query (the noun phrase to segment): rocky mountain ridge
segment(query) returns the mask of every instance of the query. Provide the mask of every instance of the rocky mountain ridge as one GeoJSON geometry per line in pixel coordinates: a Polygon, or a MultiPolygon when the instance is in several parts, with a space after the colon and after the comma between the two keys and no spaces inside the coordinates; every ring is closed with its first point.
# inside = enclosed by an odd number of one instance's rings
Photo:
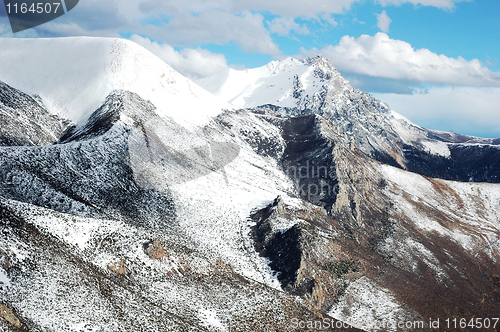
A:
{"type": "Polygon", "coordinates": [[[353,88],[349,83],[328,60],[319,55],[315,57],[298,60],[291,58],[275,61],[263,67],[241,71],[230,69],[228,73],[220,74],[198,81],[203,87],[238,106],[271,110],[293,116],[311,114],[318,114],[332,121],[338,131],[344,134],[364,152],[373,158],[385,163],[427,176],[459,181],[486,182],[498,183],[500,179],[500,171],[498,167],[500,155],[499,139],[487,139],[434,131],[420,127],[390,109],[388,105],[378,100],[369,94],[353,88]],[[246,82],[239,85],[235,81],[246,82]]]}

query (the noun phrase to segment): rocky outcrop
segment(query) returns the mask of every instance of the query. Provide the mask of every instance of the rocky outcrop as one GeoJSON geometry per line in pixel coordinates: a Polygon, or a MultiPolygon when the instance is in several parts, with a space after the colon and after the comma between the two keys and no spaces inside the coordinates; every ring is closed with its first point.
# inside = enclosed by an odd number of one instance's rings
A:
{"type": "Polygon", "coordinates": [[[294,183],[297,191],[300,197],[305,200],[316,205],[324,207],[328,212],[336,202],[338,191],[338,183],[335,164],[332,159],[332,153],[335,142],[323,132],[328,130],[332,136],[334,135],[330,128],[323,121],[321,117],[314,115],[306,115],[302,116],[289,118],[282,125],[282,136],[286,145],[280,161],[284,172],[294,183]]]}
{"type": "Polygon", "coordinates": [[[45,145],[56,143],[63,133],[70,124],[70,121],[62,119],[57,116],[49,114],[41,102],[33,97],[26,94],[0,81],[0,146],[45,145]]]}
{"type": "Polygon", "coordinates": [[[163,246],[158,239],[153,241],[150,241],[144,244],[145,251],[147,255],[148,255],[150,259],[160,259],[164,257],[166,254],[168,258],[168,254],[165,250],[163,246]]]}
{"type": "Polygon", "coordinates": [[[127,273],[126,265],[124,260],[122,259],[117,263],[113,265],[109,265],[108,268],[110,270],[114,272],[119,275],[126,275],[127,273]]]}
{"type": "Polygon", "coordinates": [[[465,182],[477,182],[500,183],[500,146],[489,144],[459,143],[450,143],[446,145],[449,150],[449,156],[445,156],[434,154],[410,145],[403,145],[404,155],[406,162],[405,168],[409,171],[431,177],[449,180],[465,182]]]}
{"type": "Polygon", "coordinates": [[[269,259],[270,268],[275,271],[283,289],[292,295],[301,296],[307,301],[310,310],[320,313],[325,312],[340,298],[351,280],[359,273],[358,262],[340,259],[342,254],[331,250],[335,245],[335,237],[330,237],[337,233],[338,223],[326,214],[324,209],[316,207],[311,204],[299,209],[286,205],[282,198],[278,197],[274,202],[265,208],[254,212],[251,217],[256,223],[253,229],[256,250],[263,256],[269,259]],[[329,234],[330,240],[325,241],[324,234],[329,234]],[[318,241],[322,242],[318,248],[318,241]]]}
{"type": "Polygon", "coordinates": [[[300,267],[303,253],[301,244],[302,238],[301,230],[298,225],[294,225],[286,229],[279,229],[275,227],[276,219],[280,219],[284,218],[289,222],[294,222],[288,214],[284,203],[279,196],[273,203],[264,209],[255,212],[250,218],[257,223],[253,228],[253,234],[256,250],[264,257],[269,258],[271,269],[277,273],[277,277],[283,288],[295,288],[294,293],[298,292],[295,286],[296,283],[298,270],[300,267]]]}
{"type": "Polygon", "coordinates": [[[19,320],[15,315],[11,309],[1,303],[0,304],[0,318],[5,320],[7,322],[12,326],[18,328],[22,325],[21,324],[19,320]]]}

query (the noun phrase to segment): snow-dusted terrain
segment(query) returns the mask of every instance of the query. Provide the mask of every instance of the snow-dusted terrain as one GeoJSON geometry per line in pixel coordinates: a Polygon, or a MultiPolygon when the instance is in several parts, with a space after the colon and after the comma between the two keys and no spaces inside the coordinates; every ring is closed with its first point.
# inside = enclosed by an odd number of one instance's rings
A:
{"type": "Polygon", "coordinates": [[[199,83],[215,95],[192,83],[146,50],[126,40],[100,38],[0,40],[0,118],[2,122],[0,158],[0,331],[294,331],[292,320],[318,322],[325,318],[352,326],[337,331],[397,331],[391,323],[402,320],[419,321],[455,315],[490,317],[499,311],[500,292],[500,186],[495,183],[466,183],[477,178],[499,183],[496,141],[431,131],[416,126],[373,97],[353,88],[328,61],[321,57],[275,61],[262,68],[224,72],[199,83]]]}

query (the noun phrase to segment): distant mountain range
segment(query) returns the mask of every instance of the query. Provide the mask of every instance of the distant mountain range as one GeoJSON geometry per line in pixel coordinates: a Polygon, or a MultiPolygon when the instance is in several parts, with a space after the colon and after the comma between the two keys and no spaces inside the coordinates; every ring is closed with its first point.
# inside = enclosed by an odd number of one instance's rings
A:
{"type": "Polygon", "coordinates": [[[500,141],[429,130],[416,125],[370,95],[353,88],[324,57],[276,60],[261,68],[223,72],[193,83],[143,48],[129,41],[107,38],[64,38],[56,39],[0,39],[0,331],[288,331],[319,330],[331,327],[337,331],[400,331],[397,322],[414,322],[421,331],[431,331],[428,319],[495,317],[500,311],[500,141]]]}

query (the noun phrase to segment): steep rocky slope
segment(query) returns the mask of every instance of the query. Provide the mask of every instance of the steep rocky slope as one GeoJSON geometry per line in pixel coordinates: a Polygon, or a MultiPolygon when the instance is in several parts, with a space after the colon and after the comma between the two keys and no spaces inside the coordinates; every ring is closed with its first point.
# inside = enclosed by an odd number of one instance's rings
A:
{"type": "MultiPolygon", "coordinates": [[[[272,275],[267,272],[265,261],[252,256],[243,245],[246,220],[239,217],[247,202],[231,203],[223,199],[217,212],[211,209],[212,201],[226,185],[223,177],[213,171],[202,199],[198,190],[206,180],[199,178],[194,191],[184,183],[171,190],[168,183],[152,182],[142,179],[149,187],[142,187],[131,159],[138,157],[133,148],[139,136],[135,124],[147,125],[147,121],[162,121],[163,126],[154,128],[177,130],[175,135],[191,136],[191,142],[202,138],[190,132],[179,133],[180,127],[159,119],[151,104],[128,92],[116,92],[108,97],[106,103],[90,117],[89,122],[79,130],[72,129],[62,138],[67,143],[38,147],[2,147],[2,169],[1,206],[2,234],[1,257],[10,264],[5,270],[10,284],[2,293],[2,303],[9,304],[25,330],[52,329],[60,331],[87,329],[113,330],[125,328],[130,331],[148,330],[179,331],[226,329],[229,323],[236,330],[288,330],[291,319],[311,320],[317,316],[304,302],[273,287],[272,275]],[[155,241],[160,244],[164,253],[157,259],[148,254],[149,245],[155,241]],[[219,230],[207,231],[215,226],[213,218],[223,218],[219,230]],[[218,243],[209,236],[230,238],[230,243],[218,243]],[[207,240],[199,244],[201,235],[207,240]],[[240,213],[232,218],[228,214],[240,213]]],[[[230,187],[238,192],[228,194],[240,198],[250,185],[236,176],[239,172],[227,170],[230,187]]],[[[147,167],[168,167],[167,162],[178,168],[175,160],[154,159],[147,167]]],[[[249,177],[257,174],[246,166],[249,177]]],[[[238,167],[244,167],[249,161],[241,160],[238,167]]],[[[172,147],[165,138],[161,144],[172,147]]]]}
{"type": "MultiPolygon", "coordinates": [[[[277,278],[288,293],[305,296],[311,307],[328,311],[333,316],[365,330],[398,330],[392,325],[401,322],[425,323],[421,329],[425,330],[429,318],[471,317],[475,315],[494,316],[499,309],[500,284],[498,283],[500,238],[500,189],[497,184],[463,183],[432,179],[377,162],[358,149],[356,145],[337,132],[331,122],[318,115],[307,115],[290,118],[277,113],[256,111],[257,116],[280,127],[282,147],[265,153],[274,156],[285,173],[293,180],[297,195],[305,201],[301,207],[291,206],[278,197],[271,205],[253,213],[252,218],[256,223],[253,230],[256,251],[270,260],[270,266],[281,274],[277,278]],[[383,323],[391,325],[382,328],[383,323]]],[[[239,124],[234,119],[222,121],[232,128],[238,128],[239,124]]],[[[254,149],[259,152],[267,142],[254,141],[254,149]]],[[[249,137],[264,137],[253,132],[249,137]]]]}
{"type": "Polygon", "coordinates": [[[234,329],[239,330],[291,330],[291,319],[336,321],[323,311],[312,310],[304,300],[283,292],[266,263],[250,246],[252,242],[247,219],[253,206],[285,192],[279,188],[286,184],[286,178],[271,164],[254,153],[251,148],[215,123],[192,132],[167,119],[160,118],[152,104],[129,92],[117,91],[109,96],[104,104],[90,116],[86,124],[69,128],[56,145],[32,147],[1,147],[1,216],[3,231],[0,252],[8,284],[2,291],[1,303],[10,309],[19,321],[19,329],[71,331],[84,329],[141,331],[146,330],[178,331],[234,329]],[[203,143],[232,140],[239,143],[242,152],[232,166],[226,162],[208,171],[193,166],[204,160],[203,143]],[[188,183],[159,178],[154,174],[166,170],[176,170],[178,174],[195,174],[187,179],[188,183]],[[161,254],[151,254],[151,243],[161,246],[161,254]],[[273,178],[278,188],[272,188],[267,182],[273,178]],[[200,153],[193,156],[193,148],[200,153]],[[220,171],[225,168],[226,178],[220,171]]]}

